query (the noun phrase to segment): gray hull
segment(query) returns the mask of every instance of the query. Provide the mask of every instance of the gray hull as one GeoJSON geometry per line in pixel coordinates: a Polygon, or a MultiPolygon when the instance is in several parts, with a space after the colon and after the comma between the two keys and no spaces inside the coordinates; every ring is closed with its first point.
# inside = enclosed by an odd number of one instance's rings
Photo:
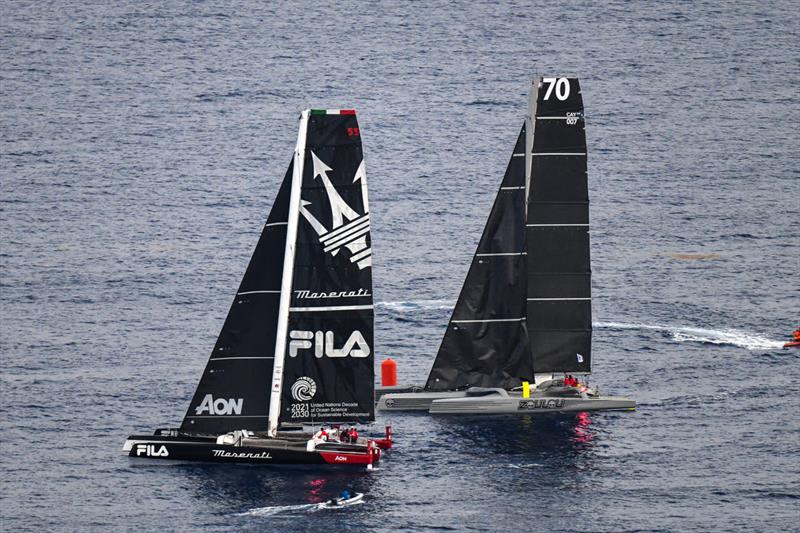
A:
{"type": "Polygon", "coordinates": [[[385,393],[380,395],[376,407],[377,410],[390,411],[429,411],[431,404],[434,400],[454,399],[466,397],[466,392],[462,391],[454,392],[437,392],[421,391],[419,392],[385,393]]]}
{"type": "Polygon", "coordinates": [[[528,398],[523,398],[521,392],[508,392],[502,389],[470,389],[466,391],[439,392],[386,393],[381,396],[377,405],[377,410],[392,411],[427,411],[432,414],[440,414],[455,415],[459,414],[482,415],[532,414],[605,410],[635,410],[636,404],[634,400],[622,397],[597,396],[584,394],[578,397],[562,397],[543,394],[535,394],[528,398]]]}
{"type": "Polygon", "coordinates": [[[480,398],[472,397],[444,399],[433,401],[429,409],[430,414],[442,414],[451,415],[462,414],[479,415],[538,414],[558,412],[570,412],[608,410],[635,410],[635,401],[621,397],[563,398],[541,397],[525,399],[520,396],[510,395],[505,397],[484,397],[480,398]]]}
{"type": "Polygon", "coordinates": [[[379,386],[375,388],[375,398],[376,404],[380,400],[383,395],[388,394],[413,393],[424,392],[424,387],[412,385],[413,386],[379,386]]]}

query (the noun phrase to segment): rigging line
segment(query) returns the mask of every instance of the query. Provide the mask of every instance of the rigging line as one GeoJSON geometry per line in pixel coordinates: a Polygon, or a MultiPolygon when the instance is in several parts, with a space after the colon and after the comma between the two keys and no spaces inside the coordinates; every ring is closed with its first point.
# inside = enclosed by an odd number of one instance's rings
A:
{"type": "Polygon", "coordinates": [[[591,301],[593,298],[527,298],[527,301],[591,301]]]}
{"type": "Polygon", "coordinates": [[[538,152],[540,153],[533,152],[531,156],[587,156],[586,152],[538,152]]]}
{"type": "Polygon", "coordinates": [[[268,418],[268,415],[188,415],[184,418],[268,418]]]}
{"type": "Polygon", "coordinates": [[[274,359],[274,356],[247,357],[241,356],[243,357],[235,356],[233,357],[213,357],[209,359],[210,361],[219,360],[261,360],[274,359]]]}
{"type": "Polygon", "coordinates": [[[497,322],[516,322],[526,320],[526,316],[521,318],[499,319],[485,319],[463,320],[451,320],[451,323],[474,323],[497,322]]]}
{"type": "Polygon", "coordinates": [[[475,256],[478,257],[501,256],[514,256],[527,255],[527,253],[525,252],[513,252],[511,253],[476,253],[475,256]]]}
{"type": "Polygon", "coordinates": [[[247,291],[239,292],[238,291],[237,296],[253,294],[279,294],[281,290],[254,290],[252,291],[247,291]]]}

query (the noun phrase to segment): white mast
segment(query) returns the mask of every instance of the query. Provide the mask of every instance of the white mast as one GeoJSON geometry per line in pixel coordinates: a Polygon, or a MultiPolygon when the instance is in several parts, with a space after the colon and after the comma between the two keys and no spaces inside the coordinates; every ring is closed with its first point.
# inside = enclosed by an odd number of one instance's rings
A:
{"type": "Polygon", "coordinates": [[[538,92],[538,77],[532,82],[529,93],[527,116],[525,120],[526,133],[525,142],[525,214],[527,219],[528,200],[530,192],[530,183],[532,175],[532,154],[534,133],[536,104],[538,92]]]}
{"type": "Polygon", "coordinates": [[[301,196],[301,192],[306,146],[306,140],[309,110],[304,110],[301,114],[297,143],[294,155],[293,168],[287,225],[278,319],[274,356],[274,360],[269,411],[269,436],[277,437],[278,422],[280,414],[284,359],[285,355],[289,313],[292,291],[293,272],[301,196]]]}

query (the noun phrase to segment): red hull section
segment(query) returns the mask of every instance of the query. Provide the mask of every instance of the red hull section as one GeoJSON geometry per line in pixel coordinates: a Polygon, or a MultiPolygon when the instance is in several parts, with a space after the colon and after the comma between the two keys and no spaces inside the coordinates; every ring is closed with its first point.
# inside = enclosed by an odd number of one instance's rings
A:
{"type": "Polygon", "coordinates": [[[376,446],[370,448],[370,452],[367,454],[354,454],[335,452],[318,452],[325,462],[329,464],[342,465],[372,465],[380,460],[380,449],[376,446]]]}

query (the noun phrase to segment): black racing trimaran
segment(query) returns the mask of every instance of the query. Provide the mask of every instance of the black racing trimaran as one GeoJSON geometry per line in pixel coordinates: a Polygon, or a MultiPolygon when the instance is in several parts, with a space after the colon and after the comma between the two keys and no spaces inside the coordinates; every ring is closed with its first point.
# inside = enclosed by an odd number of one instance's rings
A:
{"type": "Polygon", "coordinates": [[[436,414],[519,414],[635,408],[633,399],[601,396],[572,376],[591,374],[591,287],[587,153],[583,104],[578,78],[559,77],[537,79],[530,92],[528,113],[437,355],[424,386],[379,388],[378,410],[424,410],[436,414]]]}
{"type": "Polygon", "coordinates": [[[122,450],[132,457],[221,462],[241,462],[265,464],[332,464],[372,466],[380,457],[380,449],[391,446],[390,428],[384,440],[362,438],[340,424],[374,422],[374,383],[372,265],[367,185],[359,127],[354,110],[307,110],[302,112],[295,153],[212,353],[180,428],[156,430],[153,435],[131,435],[122,450]],[[319,430],[315,433],[296,431],[310,425],[319,430]]]}

